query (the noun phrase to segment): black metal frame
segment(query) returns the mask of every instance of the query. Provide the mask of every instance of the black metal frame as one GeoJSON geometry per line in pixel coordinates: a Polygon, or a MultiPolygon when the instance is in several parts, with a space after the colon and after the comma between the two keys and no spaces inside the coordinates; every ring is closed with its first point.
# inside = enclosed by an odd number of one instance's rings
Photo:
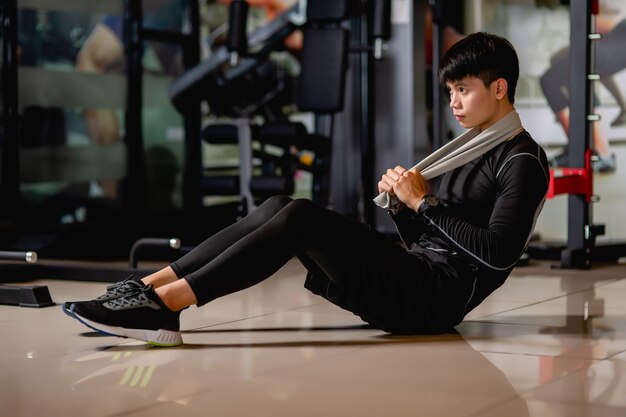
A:
{"type": "MultiPolygon", "coordinates": [[[[571,1],[570,10],[570,61],[569,88],[570,126],[568,154],[571,167],[585,167],[585,155],[590,146],[590,134],[591,124],[588,116],[591,114],[591,84],[588,76],[591,72],[591,52],[592,48],[590,36],[591,30],[591,14],[592,0],[571,1]]],[[[561,267],[566,268],[586,268],[590,266],[591,260],[591,251],[594,245],[594,237],[591,231],[591,224],[592,210],[584,195],[580,194],[568,194],[568,213],[567,246],[561,253],[561,267]]]]}
{"type": "Polygon", "coordinates": [[[124,12],[123,27],[125,50],[127,83],[125,121],[125,135],[124,140],[128,154],[126,159],[127,177],[127,187],[122,197],[125,208],[131,213],[141,214],[145,201],[145,162],[143,144],[142,118],[143,72],[141,60],[144,35],[142,28],[143,15],[142,0],[124,0],[124,12]]]}
{"type": "Polygon", "coordinates": [[[0,213],[3,218],[13,219],[19,210],[20,198],[19,180],[20,176],[18,123],[18,69],[17,50],[18,46],[17,35],[17,0],[2,0],[0,14],[2,18],[2,69],[1,73],[3,114],[2,113],[4,132],[3,136],[0,187],[0,213]]]}
{"type": "MultiPolygon", "coordinates": [[[[568,158],[572,167],[585,167],[587,150],[590,150],[592,123],[600,121],[599,115],[592,114],[593,108],[591,89],[591,82],[599,78],[593,74],[593,42],[601,41],[601,36],[593,32],[592,15],[598,7],[597,0],[570,1],[570,27],[578,30],[570,30],[570,78],[569,82],[570,102],[570,128],[568,158]]],[[[626,243],[615,242],[608,244],[597,244],[596,237],[604,233],[604,225],[593,225],[592,220],[592,207],[584,194],[569,194],[568,199],[568,215],[567,244],[561,253],[561,268],[585,269],[591,267],[592,262],[615,262],[622,256],[626,256],[626,243]]]]}
{"type": "Polygon", "coordinates": [[[444,101],[442,95],[443,90],[438,78],[439,66],[443,54],[444,36],[444,5],[442,0],[430,0],[430,4],[432,16],[432,87],[433,91],[432,114],[432,149],[435,150],[443,146],[443,137],[445,129],[444,116],[444,101]]]}
{"type": "Polygon", "coordinates": [[[372,201],[375,196],[374,189],[371,185],[377,182],[375,168],[376,164],[374,128],[375,105],[375,86],[374,49],[370,43],[372,30],[370,16],[370,10],[364,8],[363,12],[352,18],[351,42],[361,47],[353,48],[351,52],[358,53],[359,69],[353,73],[354,91],[358,91],[359,110],[357,119],[359,123],[361,151],[361,176],[363,199],[363,216],[365,221],[375,228],[375,205],[366,203],[372,201]]]}

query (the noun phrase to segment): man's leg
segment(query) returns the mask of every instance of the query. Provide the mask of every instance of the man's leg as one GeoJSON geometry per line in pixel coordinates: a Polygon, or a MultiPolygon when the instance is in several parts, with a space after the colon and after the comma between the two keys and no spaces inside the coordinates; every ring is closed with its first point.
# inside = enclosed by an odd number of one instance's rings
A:
{"type": "MultiPolygon", "coordinates": [[[[107,292],[94,300],[101,302],[119,297],[128,293],[133,292],[145,285],[150,285],[156,289],[178,281],[182,277],[197,270],[209,262],[231,245],[264,223],[291,201],[291,198],[284,196],[276,196],[271,198],[243,219],[210,237],[187,254],[171,265],[138,280],[132,276],[107,287],[107,292]]],[[[72,302],[64,302],[64,308],[67,312],[72,302]]],[[[171,288],[166,293],[172,294],[171,288]]],[[[181,304],[177,300],[176,305],[181,304]]]]}
{"type": "Polygon", "coordinates": [[[295,255],[313,275],[307,279],[306,287],[337,305],[359,316],[365,321],[381,329],[396,332],[426,332],[444,328],[459,318],[460,311],[442,310],[441,299],[452,295],[443,296],[443,292],[459,293],[465,299],[471,291],[471,283],[461,282],[449,266],[436,265],[425,257],[412,253],[367,225],[321,207],[308,200],[293,200],[265,223],[237,241],[200,269],[184,277],[196,299],[191,298],[184,283],[165,296],[180,297],[171,306],[178,308],[188,303],[200,306],[222,296],[248,288],[270,277],[295,255]]]}
{"type": "MultiPolygon", "coordinates": [[[[200,305],[222,296],[253,286],[272,275],[296,255],[306,267],[329,278],[338,290],[351,291],[360,279],[366,288],[369,284],[380,286],[371,293],[375,295],[392,283],[385,278],[397,276],[413,268],[413,263],[419,264],[422,260],[407,253],[405,249],[380,234],[367,225],[321,207],[308,200],[294,200],[263,224],[228,247],[212,260],[197,270],[185,275],[185,279],[193,290],[200,305]]],[[[364,287],[357,290],[363,292],[364,287]]]]}
{"type": "Polygon", "coordinates": [[[362,256],[364,246],[372,253],[377,245],[390,246],[404,253],[397,245],[371,230],[369,226],[349,219],[336,213],[317,206],[308,200],[293,201],[288,197],[272,197],[243,219],[212,236],[170,266],[142,279],[145,284],[152,284],[168,306],[174,310],[198,303],[203,304],[213,299],[251,286],[270,276],[296,254],[308,266],[340,282],[350,268],[355,256],[362,256]],[[200,301],[188,293],[188,281],[193,283],[194,290],[201,294],[212,294],[198,297],[200,301]],[[371,244],[372,236],[378,241],[375,246],[371,244]]]}
{"type": "MultiPolygon", "coordinates": [[[[291,258],[303,244],[310,245],[306,237],[315,235],[314,229],[324,217],[318,214],[331,213],[339,218],[340,216],[317,206],[307,200],[292,201],[289,197],[274,197],[241,221],[208,239],[178,262],[175,267],[181,271],[179,264],[186,268],[205,263],[197,272],[185,275],[186,280],[178,280],[161,286],[155,290],[152,285],[140,285],[122,296],[104,302],[92,301],[72,303],[67,309],[67,313],[93,329],[112,335],[134,338],[156,344],[172,346],[182,343],[179,327],[179,310],[195,303],[201,305],[213,299],[248,287],[268,277],[291,258]]],[[[146,281],[159,279],[158,274],[146,281]]],[[[164,271],[160,277],[171,275],[164,271]]]]}
{"type": "MultiPolygon", "coordinates": [[[[275,196],[270,198],[255,210],[239,221],[220,231],[207,239],[171,265],[143,278],[143,283],[147,285],[151,284],[157,289],[171,283],[177,282],[181,278],[200,269],[232,245],[258,228],[270,219],[290,202],[291,198],[284,196],[275,196]]],[[[175,296],[179,293],[170,289],[157,291],[160,296],[162,292],[167,300],[177,305],[182,302],[175,296]]],[[[196,299],[188,305],[197,303],[196,299]]]]}
{"type": "Polygon", "coordinates": [[[228,227],[222,237],[226,240],[210,238],[182,263],[188,266],[197,263],[204,253],[209,257],[201,268],[185,275],[183,280],[177,280],[154,290],[151,284],[122,298],[103,304],[91,302],[74,303],[70,313],[88,326],[111,334],[136,338],[162,344],[161,339],[176,336],[173,343],[182,343],[178,329],[178,316],[181,309],[193,304],[202,305],[214,299],[252,286],[271,276],[291,258],[297,256],[316,273],[324,275],[332,284],[332,293],[322,294],[338,305],[355,313],[368,322],[388,331],[413,331],[440,327],[443,321],[429,298],[438,299],[442,283],[440,274],[433,273],[433,265],[422,257],[409,254],[406,250],[366,225],[316,205],[308,200],[291,200],[277,198],[266,204],[274,210],[265,210],[240,229],[228,227]],[[286,201],[285,207],[276,211],[286,201]]]}
{"type": "Polygon", "coordinates": [[[197,246],[190,252],[176,261],[171,266],[179,279],[198,270],[215,259],[230,247],[263,226],[293,200],[289,197],[285,196],[275,196],[270,198],[246,216],[237,222],[216,233],[197,246]]]}

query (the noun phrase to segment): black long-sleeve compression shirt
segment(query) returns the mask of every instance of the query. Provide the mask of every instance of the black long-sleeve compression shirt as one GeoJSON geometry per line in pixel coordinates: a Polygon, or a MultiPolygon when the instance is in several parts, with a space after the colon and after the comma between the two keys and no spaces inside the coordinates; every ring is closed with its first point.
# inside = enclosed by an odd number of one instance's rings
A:
{"type": "Polygon", "coordinates": [[[549,181],[549,169],[545,152],[525,131],[471,162],[448,173],[443,177],[438,194],[441,202],[439,206],[420,215],[413,213],[406,209],[397,216],[393,216],[401,236],[411,251],[423,254],[437,263],[453,257],[462,260],[464,264],[475,266],[477,270],[476,295],[471,301],[470,310],[504,282],[526,247],[546,197],[549,181]]]}

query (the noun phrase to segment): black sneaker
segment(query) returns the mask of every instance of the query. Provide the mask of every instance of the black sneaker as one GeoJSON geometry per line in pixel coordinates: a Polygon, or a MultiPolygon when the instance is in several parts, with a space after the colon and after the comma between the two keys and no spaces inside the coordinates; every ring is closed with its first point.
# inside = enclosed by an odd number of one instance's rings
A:
{"type": "Polygon", "coordinates": [[[70,315],[87,326],[99,332],[109,335],[123,337],[128,337],[144,341],[154,346],[177,346],[182,344],[179,320],[180,312],[173,312],[165,306],[154,290],[152,285],[148,285],[134,291],[113,299],[103,302],[94,300],[90,301],[72,303],[68,310],[70,315]]]}
{"type": "MultiPolygon", "coordinates": [[[[103,302],[118,298],[126,294],[143,288],[144,286],[140,279],[131,275],[123,280],[110,285],[106,287],[106,293],[97,297],[91,301],[103,302]]],[[[70,316],[73,317],[70,308],[73,303],[77,301],[64,302],[61,309],[70,316]]]]}
{"type": "Polygon", "coordinates": [[[610,155],[603,157],[599,157],[592,162],[592,166],[594,171],[600,173],[614,173],[616,170],[616,157],[614,153],[611,153],[610,155]]]}

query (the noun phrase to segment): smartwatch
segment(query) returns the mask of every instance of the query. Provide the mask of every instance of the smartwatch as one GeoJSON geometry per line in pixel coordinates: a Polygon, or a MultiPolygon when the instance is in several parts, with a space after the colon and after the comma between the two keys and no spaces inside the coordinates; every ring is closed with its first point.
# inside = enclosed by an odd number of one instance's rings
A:
{"type": "Polygon", "coordinates": [[[417,212],[418,214],[422,214],[428,210],[432,208],[437,207],[440,203],[440,201],[438,197],[432,194],[427,194],[423,196],[421,204],[418,207],[417,212]]]}

